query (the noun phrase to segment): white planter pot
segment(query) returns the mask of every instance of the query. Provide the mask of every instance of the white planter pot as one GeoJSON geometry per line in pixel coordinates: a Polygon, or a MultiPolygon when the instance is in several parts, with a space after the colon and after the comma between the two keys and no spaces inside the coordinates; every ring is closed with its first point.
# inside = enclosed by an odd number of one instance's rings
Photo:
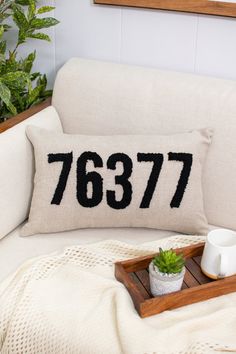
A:
{"type": "Polygon", "coordinates": [[[166,294],[178,291],[181,289],[185,273],[185,266],[183,269],[180,273],[175,274],[171,274],[161,273],[155,265],[154,265],[152,261],[149,266],[149,272],[150,286],[151,292],[153,296],[157,296],[166,294]]]}

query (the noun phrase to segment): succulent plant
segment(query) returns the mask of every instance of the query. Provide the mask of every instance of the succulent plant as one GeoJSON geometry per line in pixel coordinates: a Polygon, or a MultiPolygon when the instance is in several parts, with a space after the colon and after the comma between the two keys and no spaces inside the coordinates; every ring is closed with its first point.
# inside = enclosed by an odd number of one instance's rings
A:
{"type": "Polygon", "coordinates": [[[176,254],[176,253],[173,249],[167,250],[163,250],[161,247],[159,250],[159,254],[153,259],[153,263],[158,269],[161,273],[172,274],[176,274],[181,272],[184,266],[185,261],[183,255],[181,254],[176,254]]]}

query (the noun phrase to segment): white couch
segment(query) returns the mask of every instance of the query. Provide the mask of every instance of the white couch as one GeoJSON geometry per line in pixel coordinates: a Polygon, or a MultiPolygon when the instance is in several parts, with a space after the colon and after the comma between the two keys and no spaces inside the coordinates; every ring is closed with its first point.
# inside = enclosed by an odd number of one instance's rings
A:
{"type": "Polygon", "coordinates": [[[37,235],[26,238],[19,237],[20,224],[27,218],[32,190],[34,166],[32,148],[25,136],[25,127],[28,123],[59,131],[62,123],[63,130],[67,133],[94,134],[98,135],[115,134],[166,134],[185,131],[206,126],[214,127],[214,137],[206,163],[203,180],[206,213],[210,224],[229,228],[236,229],[236,82],[132,66],[93,61],[73,58],[59,72],[56,79],[52,101],[52,105],[16,125],[13,123],[25,118],[28,114],[12,121],[10,130],[3,122],[0,137],[0,281],[4,278],[26,259],[57,250],[71,244],[89,243],[106,239],[115,239],[135,243],[149,241],[174,234],[174,232],[142,229],[90,229],[52,234],[37,235]],[[54,107],[60,115],[61,122],[57,119],[54,107]]]}

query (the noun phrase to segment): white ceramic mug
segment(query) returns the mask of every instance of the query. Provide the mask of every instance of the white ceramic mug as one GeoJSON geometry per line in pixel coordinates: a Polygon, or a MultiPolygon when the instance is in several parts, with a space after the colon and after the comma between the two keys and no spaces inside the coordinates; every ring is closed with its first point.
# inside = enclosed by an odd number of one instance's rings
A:
{"type": "Polygon", "coordinates": [[[211,278],[214,279],[222,278],[236,274],[236,232],[230,230],[224,229],[217,229],[212,231],[208,234],[201,262],[201,268],[203,272],[206,275],[211,278]]]}

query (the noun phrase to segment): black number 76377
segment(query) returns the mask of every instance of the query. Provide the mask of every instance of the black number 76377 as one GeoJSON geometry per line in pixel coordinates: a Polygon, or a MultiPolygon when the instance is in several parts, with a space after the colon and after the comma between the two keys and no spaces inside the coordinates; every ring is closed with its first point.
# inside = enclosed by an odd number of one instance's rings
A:
{"type": "MultiPolygon", "coordinates": [[[[97,171],[87,172],[86,169],[87,164],[90,160],[96,168],[102,168],[104,164],[102,158],[95,152],[88,151],[81,154],[77,161],[76,175],[77,179],[76,194],[79,204],[84,207],[91,208],[100,204],[103,198],[103,178],[97,171]],[[92,183],[92,193],[88,197],[88,183],[92,183]]],[[[106,190],[106,199],[109,206],[114,209],[124,209],[129,206],[132,200],[133,189],[130,180],[133,169],[133,163],[131,159],[127,154],[121,153],[116,153],[109,156],[105,166],[109,170],[116,170],[117,163],[122,163],[123,167],[123,173],[115,176],[115,185],[120,185],[124,191],[121,199],[117,199],[115,190],[106,190]]],[[[137,161],[141,163],[153,163],[152,168],[139,208],[149,208],[154,193],[157,188],[158,181],[164,161],[164,155],[160,153],[137,153],[137,161]]],[[[179,208],[183,198],[188,182],[191,171],[193,156],[189,153],[182,153],[168,152],[168,160],[171,161],[183,162],[183,167],[177,185],[175,193],[170,203],[170,208],[179,208]]],[[[48,154],[48,163],[61,162],[63,163],[59,180],[50,204],[60,205],[66,186],[73,161],[73,152],[67,153],[48,154]]]]}

